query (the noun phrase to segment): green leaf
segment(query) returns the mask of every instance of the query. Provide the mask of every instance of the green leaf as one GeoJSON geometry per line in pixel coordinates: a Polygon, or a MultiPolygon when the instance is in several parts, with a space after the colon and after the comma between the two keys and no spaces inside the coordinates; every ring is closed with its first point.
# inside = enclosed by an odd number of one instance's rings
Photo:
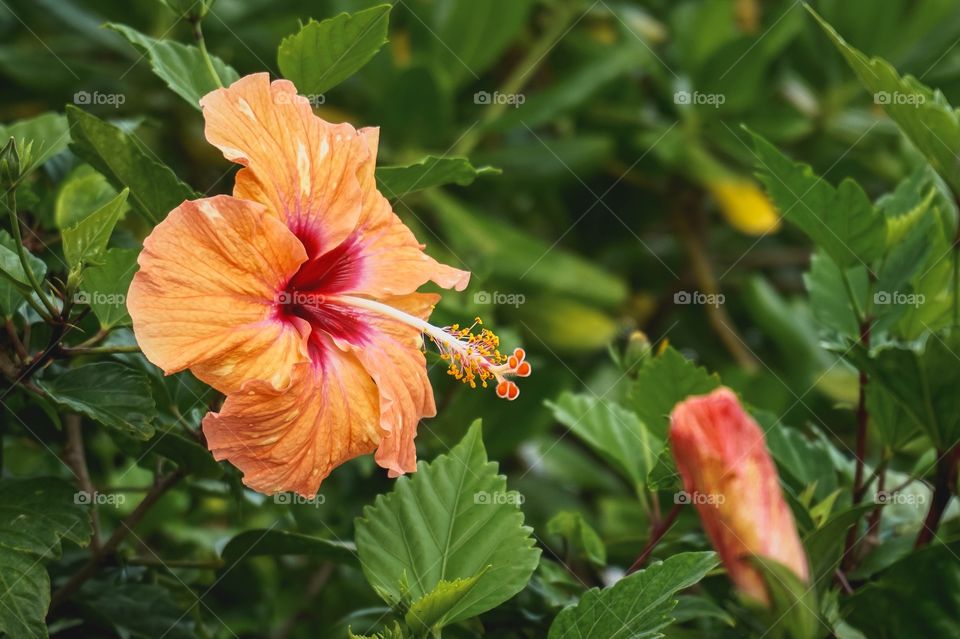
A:
{"type": "Polygon", "coordinates": [[[908,417],[931,438],[936,448],[945,451],[960,441],[960,396],[957,392],[960,382],[960,329],[945,333],[929,333],[915,343],[888,343],[868,352],[861,345],[854,346],[847,355],[856,366],[869,374],[871,382],[882,386],[905,412],[908,417]]]}
{"type": "Polygon", "coordinates": [[[143,454],[149,453],[159,455],[173,461],[182,469],[194,477],[210,479],[218,479],[224,475],[223,468],[206,449],[195,441],[187,438],[172,430],[160,433],[155,439],[146,443],[143,454]]]}
{"type": "Polygon", "coordinates": [[[79,267],[97,259],[105,250],[115,226],[124,210],[129,189],[124,189],[111,200],[73,226],[62,231],[63,246],[64,254],[70,267],[79,267]]]}
{"type": "Polygon", "coordinates": [[[86,508],[75,503],[76,490],[68,483],[62,480],[50,478],[32,479],[5,479],[0,481],[0,548],[45,558],[58,558],[61,553],[61,540],[66,539],[80,546],[86,545],[91,535],[90,523],[86,508]]]}
{"type": "Polygon", "coordinates": [[[818,606],[815,588],[805,583],[789,568],[779,563],[763,557],[753,556],[750,560],[760,571],[764,578],[771,601],[771,609],[762,611],[760,617],[764,619],[768,627],[766,631],[772,636],[794,639],[816,639],[821,636],[821,627],[818,615],[818,606]]]}
{"type": "Polygon", "coordinates": [[[311,19],[298,33],[284,38],[278,49],[278,62],[282,75],[293,82],[301,94],[316,95],[322,94],[342,82],[362,68],[380,49],[387,41],[387,31],[391,5],[385,4],[354,13],[342,13],[332,18],[317,22],[311,19]]]}
{"type": "Polygon", "coordinates": [[[540,550],[535,548],[530,528],[523,525],[523,514],[517,505],[518,494],[507,492],[506,478],[497,474],[497,464],[488,461],[481,437],[481,425],[476,421],[459,444],[430,463],[420,462],[417,473],[398,479],[390,494],[378,496],[373,506],[365,507],[363,517],[356,520],[356,541],[365,575],[376,591],[389,603],[414,602],[434,591],[441,582],[468,579],[480,575],[476,582],[445,615],[445,623],[451,623],[476,616],[503,603],[525,587],[538,563],[540,550]]]}
{"type": "Polygon", "coordinates": [[[117,189],[129,188],[129,196],[134,206],[148,221],[155,224],[164,218],[167,213],[187,199],[195,198],[195,192],[178,179],[171,169],[157,160],[155,155],[133,136],[110,124],[69,104],[66,109],[73,139],[71,149],[107,177],[117,189]]]}
{"type": "MultiPolygon", "coordinates": [[[[195,108],[200,109],[199,101],[203,96],[219,87],[209,70],[199,48],[170,40],[158,40],[141,33],[125,25],[109,22],[106,27],[119,33],[150,60],[152,70],[159,77],[176,93],[182,97],[195,108]]],[[[228,86],[239,78],[239,74],[231,67],[215,56],[210,55],[211,62],[223,86],[228,86]]]]}
{"type": "Polygon", "coordinates": [[[876,430],[884,444],[894,451],[899,451],[920,432],[918,424],[908,416],[903,406],[889,393],[882,387],[875,384],[868,384],[866,391],[866,405],[870,420],[870,426],[876,430]]]}
{"type": "Polygon", "coordinates": [[[44,113],[43,114],[7,125],[0,125],[0,145],[5,144],[10,137],[15,138],[17,149],[21,157],[21,162],[25,163],[21,168],[21,174],[25,175],[65,149],[70,141],[70,132],[66,118],[60,113],[44,113]]]}
{"type": "Polygon", "coordinates": [[[669,416],[676,404],[689,396],[706,394],[720,386],[720,378],[697,366],[672,347],[668,347],[657,357],[649,358],[638,372],[630,394],[633,407],[640,419],[655,436],[665,441],[669,424],[669,416]]]}
{"type": "Polygon", "coordinates": [[[647,476],[654,466],[658,455],[663,448],[663,439],[653,436],[636,415],[611,400],[603,400],[589,395],[564,392],[554,401],[545,403],[553,412],[555,418],[585,442],[608,463],[630,480],[634,488],[638,489],[645,485],[647,476]]]}
{"type": "Polygon", "coordinates": [[[173,639],[192,639],[196,637],[191,627],[190,619],[185,611],[179,606],[169,590],[157,584],[116,582],[110,584],[94,580],[86,583],[77,595],[77,599],[97,612],[119,631],[118,635],[140,639],[154,639],[158,637],[173,639]]]}
{"type": "MultiPolygon", "coordinates": [[[[6,234],[4,240],[3,245],[0,245],[0,270],[9,278],[20,284],[29,285],[30,283],[27,273],[24,269],[18,253],[14,240],[6,231],[2,231],[6,234]],[[10,247],[6,246],[6,238],[9,238],[10,247]]],[[[37,262],[41,263],[43,262],[27,251],[27,261],[32,271],[37,262]]],[[[40,265],[33,273],[36,275],[45,271],[45,263],[42,267],[40,265]]]]}
{"type": "Polygon", "coordinates": [[[862,505],[836,513],[819,527],[813,530],[804,538],[803,543],[810,563],[811,577],[814,583],[819,583],[820,579],[834,573],[839,565],[847,533],[851,526],[876,507],[876,504],[862,505]]]}
{"type": "Polygon", "coordinates": [[[100,208],[116,196],[118,192],[114,189],[103,175],[95,170],[89,164],[81,164],[69,174],[60,187],[54,206],[54,218],[57,228],[64,229],[75,225],[96,210],[100,208]]]}
{"type": "Polygon", "coordinates": [[[450,581],[441,580],[433,590],[419,599],[413,602],[405,616],[405,622],[415,633],[426,633],[435,629],[439,629],[451,623],[450,616],[470,593],[487,569],[483,569],[480,573],[469,578],[450,581]]]}
{"type": "Polygon", "coordinates": [[[654,465],[648,474],[646,481],[648,489],[658,491],[676,491],[682,489],[682,482],[671,451],[669,447],[665,447],[658,456],[654,465]]]}
{"type": "Polygon", "coordinates": [[[939,90],[934,91],[912,76],[901,76],[890,63],[878,57],[870,58],[849,44],[824,20],[807,5],[808,9],[857,75],[864,87],[873,94],[875,103],[880,104],[903,132],[923,154],[933,167],[951,186],[955,193],[960,192],[960,116],[939,90]]]}
{"type": "Polygon", "coordinates": [[[585,588],[584,584],[579,581],[579,577],[575,577],[560,563],[543,557],[529,588],[544,600],[546,604],[552,608],[560,608],[577,603],[585,588]]]}
{"type": "Polygon", "coordinates": [[[872,639],[897,639],[905,637],[960,637],[960,563],[956,558],[960,551],[960,542],[931,545],[910,554],[882,572],[878,578],[860,588],[847,602],[850,610],[847,620],[872,639]]]}
{"type": "Polygon", "coordinates": [[[489,151],[478,150],[470,154],[473,161],[498,167],[504,171],[504,178],[522,184],[541,182],[552,186],[559,182],[577,182],[578,176],[582,179],[600,170],[604,163],[612,160],[615,155],[615,141],[612,137],[593,133],[565,136],[549,136],[545,134],[530,140],[522,138],[489,151]]]}
{"type": "Polygon", "coordinates": [[[61,556],[61,543],[64,539],[83,547],[89,542],[92,530],[87,509],[75,502],[76,490],[66,481],[50,478],[0,480],[0,594],[0,631],[11,637],[27,639],[45,639],[48,635],[45,619],[50,600],[50,581],[42,561],[61,556]]]}
{"type": "Polygon", "coordinates": [[[47,639],[48,631],[45,619],[49,606],[51,594],[50,580],[45,568],[29,556],[13,553],[0,549],[0,609],[0,631],[11,637],[26,639],[47,639]]]}
{"type": "Polygon", "coordinates": [[[548,534],[559,536],[566,542],[568,550],[573,556],[581,557],[600,567],[606,566],[607,556],[605,545],[600,537],[584,518],[582,513],[574,511],[562,511],[555,514],[547,523],[547,530],[548,534]]]}
{"type": "Polygon", "coordinates": [[[348,629],[348,639],[408,639],[409,636],[406,634],[399,622],[395,621],[393,626],[385,629],[384,630],[373,635],[357,635],[348,629]]]}
{"type": "Polygon", "coordinates": [[[512,127],[523,125],[532,129],[544,123],[553,121],[562,114],[575,108],[585,102],[595,93],[618,77],[628,72],[641,68],[650,56],[646,50],[638,46],[636,40],[631,40],[611,51],[607,50],[585,63],[565,77],[556,82],[543,92],[525,96],[522,104],[508,110],[490,124],[493,130],[505,130],[512,127]]]}
{"type": "Polygon", "coordinates": [[[791,484],[798,490],[811,489],[817,498],[824,499],[838,488],[837,473],[830,452],[821,441],[808,439],[803,433],[796,429],[788,427],[776,414],[765,411],[750,411],[765,434],[767,446],[781,473],[793,480],[791,484]]]}
{"type": "MultiPolygon", "coordinates": [[[[0,269],[6,277],[0,277],[0,308],[5,318],[10,318],[23,305],[27,289],[29,285],[29,281],[18,256],[15,241],[6,230],[0,229],[0,269]]],[[[28,265],[38,280],[42,280],[45,275],[47,267],[43,261],[28,251],[27,256],[28,265]]]]}
{"type": "MultiPolygon", "coordinates": [[[[433,4],[433,13],[428,18],[429,26],[423,36],[431,47],[432,65],[445,80],[454,86],[474,80],[495,62],[526,24],[534,4],[533,0],[485,0],[481,2],[450,2],[433,4]]],[[[557,11],[569,11],[558,6],[557,11]]]]}
{"type": "Polygon", "coordinates": [[[732,628],[736,626],[737,621],[729,612],[705,596],[687,595],[681,595],[677,597],[678,603],[672,612],[677,622],[691,621],[709,619],[715,619],[732,628]]]}
{"type": "Polygon", "coordinates": [[[376,168],[376,177],[379,188],[384,195],[391,199],[399,198],[416,191],[449,184],[464,186],[471,184],[478,176],[488,174],[499,174],[500,170],[488,166],[474,167],[467,158],[428,156],[418,162],[407,166],[385,166],[376,168]]]}
{"type": "Polygon", "coordinates": [[[812,253],[809,271],[804,274],[804,282],[810,298],[810,305],[813,316],[825,337],[834,343],[844,344],[844,338],[856,341],[859,337],[859,324],[856,313],[846,292],[843,280],[844,271],[861,308],[866,307],[869,287],[867,270],[861,264],[844,270],[820,251],[812,253]]]}
{"type": "Polygon", "coordinates": [[[326,560],[349,565],[359,565],[354,544],[295,533],[270,529],[246,530],[232,538],[223,549],[221,556],[227,564],[233,564],[247,558],[258,556],[304,555],[316,557],[326,560]]]}
{"type": "Polygon", "coordinates": [[[131,321],[126,308],[126,296],[137,267],[137,258],[140,250],[115,248],[105,251],[98,265],[87,269],[84,274],[80,292],[74,302],[90,304],[103,329],[129,325],[131,321]]]}
{"type": "Polygon", "coordinates": [[[677,604],[676,593],[697,583],[719,563],[714,552],[688,552],[674,555],[662,562],[655,562],[645,569],[627,576],[609,588],[588,590],[577,605],[565,609],[556,617],[549,630],[549,639],[639,639],[661,637],[660,631],[672,622],[671,612],[677,604]]]}
{"type": "MultiPolygon", "coordinates": [[[[0,268],[6,277],[0,277],[0,311],[5,319],[11,318],[24,303],[24,296],[29,294],[26,290],[26,285],[20,283],[20,276],[27,277],[20,265],[20,260],[16,253],[16,244],[12,236],[4,230],[0,228],[0,268]],[[7,273],[6,268],[10,268],[13,273],[7,273]],[[12,261],[11,256],[17,258],[16,262],[12,261]]],[[[47,271],[47,265],[38,257],[31,253],[27,253],[27,262],[38,279],[42,279],[47,271]]]]}
{"type": "Polygon", "coordinates": [[[551,291],[594,302],[605,307],[615,307],[626,299],[629,290],[621,278],[611,275],[588,260],[563,250],[517,229],[469,210],[457,201],[437,190],[425,192],[445,232],[445,237],[452,249],[478,271],[488,268],[495,274],[507,280],[523,284],[533,290],[551,291]]]}
{"type": "Polygon", "coordinates": [[[794,162],[759,135],[752,133],[756,152],[758,176],[783,217],[797,226],[831,257],[841,267],[863,264],[869,265],[882,254],[886,244],[886,219],[873,205],[859,184],[847,177],[836,189],[820,176],[815,175],[808,165],[794,162]]]}
{"type": "Polygon", "coordinates": [[[157,415],[156,407],[151,394],[149,381],[145,374],[114,361],[104,361],[71,368],[58,375],[35,382],[57,403],[64,408],[78,412],[105,425],[140,439],[148,439],[155,433],[152,421],[157,415]]]}

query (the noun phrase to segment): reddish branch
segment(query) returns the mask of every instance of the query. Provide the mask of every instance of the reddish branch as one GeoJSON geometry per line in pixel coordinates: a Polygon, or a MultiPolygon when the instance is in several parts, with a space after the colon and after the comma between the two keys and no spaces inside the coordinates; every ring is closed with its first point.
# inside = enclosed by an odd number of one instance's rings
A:
{"type": "Polygon", "coordinates": [[[626,574],[630,574],[640,569],[652,553],[655,548],[672,526],[680,512],[683,504],[676,504],[659,524],[655,526],[651,534],[651,538],[640,554],[626,572],[626,574]]]}
{"type": "Polygon", "coordinates": [[[915,543],[915,548],[920,548],[931,542],[935,536],[945,510],[950,500],[953,489],[957,482],[958,462],[960,458],[960,444],[945,452],[939,450],[932,501],[931,505],[915,543]]]}
{"type": "MultiPolygon", "coordinates": [[[[866,397],[868,378],[867,373],[861,370],[859,374],[859,397],[857,411],[857,427],[855,456],[856,460],[853,497],[853,506],[860,504],[863,499],[867,484],[863,481],[869,420],[869,416],[866,404],[866,397]]],[[[844,571],[848,571],[852,567],[859,523],[859,518],[851,525],[847,535],[841,564],[844,571]]],[[[870,338],[871,320],[868,316],[860,325],[860,346],[869,350],[870,338]]]]}

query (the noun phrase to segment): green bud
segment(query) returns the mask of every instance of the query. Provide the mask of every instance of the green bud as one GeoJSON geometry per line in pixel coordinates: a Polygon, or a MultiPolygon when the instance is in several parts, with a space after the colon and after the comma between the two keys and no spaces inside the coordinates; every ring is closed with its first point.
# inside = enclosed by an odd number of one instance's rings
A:
{"type": "Polygon", "coordinates": [[[214,0],[160,0],[160,2],[166,6],[179,17],[190,20],[195,19],[203,19],[214,4],[214,0]]]}
{"type": "Polygon", "coordinates": [[[11,136],[7,142],[0,151],[0,179],[4,190],[11,188],[16,184],[20,177],[21,173],[21,167],[20,158],[15,139],[11,136]]]}
{"type": "Polygon", "coordinates": [[[625,348],[623,358],[623,365],[625,370],[630,370],[635,366],[642,363],[649,355],[651,351],[651,344],[646,334],[638,330],[636,330],[631,333],[625,348]]]}

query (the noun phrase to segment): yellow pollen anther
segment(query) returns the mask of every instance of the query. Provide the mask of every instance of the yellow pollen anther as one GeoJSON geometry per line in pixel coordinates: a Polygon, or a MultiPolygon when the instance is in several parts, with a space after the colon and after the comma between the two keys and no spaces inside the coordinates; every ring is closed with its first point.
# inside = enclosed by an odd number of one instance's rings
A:
{"type": "Polygon", "coordinates": [[[500,339],[490,329],[482,328],[475,332],[478,327],[482,326],[482,321],[478,316],[470,327],[463,327],[456,323],[443,329],[442,336],[429,335],[439,349],[441,358],[448,363],[447,374],[475,389],[479,385],[486,388],[491,381],[495,382],[498,396],[511,400],[519,396],[519,389],[515,383],[506,379],[513,376],[522,377],[529,376],[532,370],[529,362],[524,361],[525,352],[517,347],[511,355],[505,355],[499,351],[500,339]]]}

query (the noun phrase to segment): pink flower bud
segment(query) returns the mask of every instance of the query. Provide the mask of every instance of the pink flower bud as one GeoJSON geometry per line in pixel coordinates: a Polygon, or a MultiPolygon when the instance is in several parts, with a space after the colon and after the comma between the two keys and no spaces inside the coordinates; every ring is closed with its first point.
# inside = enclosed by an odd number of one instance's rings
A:
{"type": "Polygon", "coordinates": [[[673,454],[685,488],[684,500],[695,505],[707,534],[722,560],[731,579],[740,591],[751,598],[769,605],[769,597],[762,575],[748,558],[753,554],[784,564],[806,583],[809,579],[808,565],[791,512],[782,494],[777,471],[766,449],[764,435],[757,423],[744,411],[735,394],[729,388],[720,388],[707,395],[692,397],[678,404],[672,412],[669,435],[673,454]]]}

